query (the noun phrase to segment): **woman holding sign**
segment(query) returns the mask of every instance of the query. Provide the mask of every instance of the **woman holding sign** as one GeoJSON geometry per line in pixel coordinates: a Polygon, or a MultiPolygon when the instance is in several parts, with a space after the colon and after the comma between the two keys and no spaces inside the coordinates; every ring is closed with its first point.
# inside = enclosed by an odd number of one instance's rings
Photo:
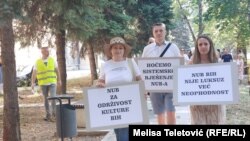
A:
{"type": "MultiPolygon", "coordinates": [[[[137,81],[141,80],[140,71],[137,65],[134,60],[131,60],[127,59],[127,57],[131,50],[130,46],[126,44],[124,39],[120,37],[115,37],[110,40],[110,44],[104,47],[104,52],[108,59],[102,66],[100,71],[100,75],[97,83],[97,87],[105,87],[105,85],[110,85],[119,83],[132,82],[134,78],[137,81]]],[[[116,135],[117,141],[128,141],[129,139],[128,128],[117,128],[119,129],[114,129],[116,135]]]]}
{"type": "MultiPolygon", "coordinates": [[[[224,110],[222,105],[192,105],[191,107],[190,105],[191,117],[191,124],[223,124],[225,115],[224,114],[224,110]]],[[[218,58],[216,54],[216,49],[215,51],[214,45],[212,41],[208,36],[204,35],[200,35],[197,39],[196,41],[194,54],[189,64],[201,64],[216,63],[218,62],[218,58]]]]}

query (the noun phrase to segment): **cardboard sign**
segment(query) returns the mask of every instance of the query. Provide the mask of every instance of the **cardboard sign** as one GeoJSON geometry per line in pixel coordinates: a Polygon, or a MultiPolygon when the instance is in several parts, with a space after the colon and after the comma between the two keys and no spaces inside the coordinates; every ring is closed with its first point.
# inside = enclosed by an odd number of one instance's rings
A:
{"type": "Polygon", "coordinates": [[[137,63],[139,68],[140,68],[142,76],[143,81],[144,79],[146,91],[151,92],[172,92],[173,90],[173,72],[174,72],[173,68],[176,66],[178,66],[184,63],[184,61],[183,57],[161,57],[157,58],[136,58],[137,63]]]}
{"type": "Polygon", "coordinates": [[[145,82],[141,81],[139,82],[134,82],[126,84],[108,86],[104,88],[88,88],[84,89],[84,101],[86,104],[85,108],[86,122],[86,130],[98,130],[122,127],[128,127],[129,124],[149,124],[148,115],[146,101],[144,96],[145,92],[144,83],[145,82]]]}
{"type": "Polygon", "coordinates": [[[201,105],[224,104],[234,104],[239,102],[239,93],[237,65],[233,62],[229,63],[221,63],[199,64],[175,67],[174,82],[175,87],[174,92],[174,105],[201,105]]]}

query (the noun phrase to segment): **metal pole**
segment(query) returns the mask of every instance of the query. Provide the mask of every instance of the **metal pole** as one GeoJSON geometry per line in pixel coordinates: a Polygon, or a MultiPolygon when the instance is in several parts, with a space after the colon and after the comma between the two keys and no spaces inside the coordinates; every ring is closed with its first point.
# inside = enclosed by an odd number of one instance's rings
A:
{"type": "Polygon", "coordinates": [[[60,120],[61,126],[60,127],[61,137],[61,141],[65,140],[64,139],[63,134],[63,128],[62,130],[63,122],[63,113],[62,106],[62,102],[60,98],[58,98],[60,105],[60,120]]]}
{"type": "Polygon", "coordinates": [[[57,99],[58,100],[60,105],[59,104],[60,112],[60,125],[61,123],[60,129],[61,137],[61,141],[64,141],[63,132],[62,125],[63,127],[63,113],[62,106],[62,102],[61,98],[57,97],[49,97],[48,100],[52,100],[57,99]]]}

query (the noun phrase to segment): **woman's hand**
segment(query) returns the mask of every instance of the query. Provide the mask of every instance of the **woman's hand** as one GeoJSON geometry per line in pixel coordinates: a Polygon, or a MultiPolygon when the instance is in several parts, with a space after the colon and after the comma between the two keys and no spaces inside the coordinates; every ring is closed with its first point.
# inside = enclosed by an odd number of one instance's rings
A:
{"type": "Polygon", "coordinates": [[[103,88],[105,87],[105,85],[104,81],[100,80],[98,80],[96,84],[96,87],[103,88]]]}
{"type": "Polygon", "coordinates": [[[99,81],[96,85],[96,87],[104,88],[105,86],[105,84],[100,82],[99,81]]]}

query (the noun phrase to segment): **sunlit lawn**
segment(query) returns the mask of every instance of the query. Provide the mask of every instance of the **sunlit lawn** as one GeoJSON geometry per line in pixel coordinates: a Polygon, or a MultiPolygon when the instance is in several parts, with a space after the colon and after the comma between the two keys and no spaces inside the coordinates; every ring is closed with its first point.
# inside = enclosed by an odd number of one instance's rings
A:
{"type": "Polygon", "coordinates": [[[245,86],[240,86],[240,102],[239,104],[227,105],[227,123],[230,124],[250,124],[250,97],[249,90],[250,88],[245,86]]]}
{"type": "MultiPolygon", "coordinates": [[[[73,101],[75,101],[79,100],[83,98],[83,88],[91,86],[91,84],[90,77],[79,77],[81,78],[72,79],[67,81],[67,94],[71,95],[75,96],[74,97],[73,101]]],[[[43,98],[39,89],[37,94],[33,94],[31,90],[31,87],[19,87],[18,90],[19,100],[19,104],[26,104],[33,103],[31,104],[39,103],[43,103],[43,98]]],[[[3,95],[0,95],[0,105],[3,105],[3,95]]]]}

